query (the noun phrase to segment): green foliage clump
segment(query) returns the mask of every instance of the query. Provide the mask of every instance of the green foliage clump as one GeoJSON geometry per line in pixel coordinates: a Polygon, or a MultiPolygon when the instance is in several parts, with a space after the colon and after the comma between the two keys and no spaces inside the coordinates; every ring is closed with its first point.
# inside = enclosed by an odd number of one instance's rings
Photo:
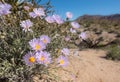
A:
{"type": "Polygon", "coordinates": [[[116,60],[120,60],[120,46],[119,46],[113,45],[115,46],[111,46],[109,49],[108,53],[106,57],[109,59],[116,60]]]}

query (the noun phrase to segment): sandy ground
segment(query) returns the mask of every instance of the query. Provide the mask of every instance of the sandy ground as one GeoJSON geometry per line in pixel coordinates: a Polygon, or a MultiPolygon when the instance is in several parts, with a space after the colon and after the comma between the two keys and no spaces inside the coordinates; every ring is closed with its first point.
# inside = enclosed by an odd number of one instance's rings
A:
{"type": "Polygon", "coordinates": [[[53,73],[57,76],[58,76],[57,81],[54,82],[120,82],[120,62],[116,62],[111,60],[107,60],[104,58],[106,54],[106,52],[101,50],[97,50],[87,49],[89,50],[79,51],[75,50],[71,50],[71,53],[69,57],[69,64],[68,66],[63,68],[57,69],[57,71],[50,71],[53,73]]]}

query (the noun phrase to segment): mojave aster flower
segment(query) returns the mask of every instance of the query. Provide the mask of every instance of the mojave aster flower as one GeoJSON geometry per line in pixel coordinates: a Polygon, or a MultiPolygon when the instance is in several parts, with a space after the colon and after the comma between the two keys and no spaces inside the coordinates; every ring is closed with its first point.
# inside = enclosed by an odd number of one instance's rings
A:
{"type": "Polygon", "coordinates": [[[34,18],[38,17],[36,16],[40,17],[45,16],[45,13],[43,8],[34,8],[32,13],[31,11],[29,14],[29,15],[34,18]]]}
{"type": "Polygon", "coordinates": [[[49,23],[54,23],[55,21],[53,17],[52,16],[48,16],[44,19],[49,23]]]}
{"type": "Polygon", "coordinates": [[[69,55],[70,52],[68,48],[63,48],[61,51],[61,53],[65,55],[69,55]]]}
{"type": "Polygon", "coordinates": [[[46,55],[46,59],[44,63],[45,66],[49,66],[47,65],[50,64],[52,61],[52,57],[51,59],[50,53],[49,53],[45,51],[44,52],[47,56],[46,55]]]}
{"type": "Polygon", "coordinates": [[[66,36],[65,39],[65,41],[69,41],[70,40],[70,36],[66,36]]]}
{"type": "Polygon", "coordinates": [[[28,6],[24,6],[24,9],[27,11],[29,11],[30,7],[28,6]]]}
{"type": "Polygon", "coordinates": [[[71,22],[72,27],[76,29],[79,28],[80,28],[80,27],[79,23],[78,23],[74,21],[75,22],[71,22]]]}
{"type": "Polygon", "coordinates": [[[34,55],[36,55],[37,63],[46,65],[47,66],[50,62],[51,64],[51,58],[49,53],[44,51],[45,52],[41,51],[39,52],[38,52],[34,55]]]}
{"type": "Polygon", "coordinates": [[[66,17],[68,18],[72,18],[72,16],[73,16],[71,12],[66,12],[66,17]]]}
{"type": "Polygon", "coordinates": [[[50,57],[48,57],[45,62],[44,65],[47,66],[48,66],[48,63],[49,65],[52,61],[52,58],[50,57]]]}
{"type": "Polygon", "coordinates": [[[56,23],[61,24],[65,23],[64,22],[60,16],[58,15],[53,15],[53,17],[56,23]]]}
{"type": "Polygon", "coordinates": [[[72,33],[76,33],[76,30],[74,28],[70,28],[70,32],[72,33]]]}
{"type": "Polygon", "coordinates": [[[58,61],[57,61],[59,65],[59,66],[63,66],[63,67],[67,65],[68,64],[68,60],[64,55],[63,57],[62,55],[58,57],[58,61]]]}
{"type": "Polygon", "coordinates": [[[46,44],[50,43],[50,38],[46,35],[41,35],[40,38],[41,42],[42,40],[44,44],[46,44]]]}
{"type": "Polygon", "coordinates": [[[36,14],[33,12],[31,12],[29,13],[30,17],[35,18],[36,18],[36,14]]]}
{"type": "Polygon", "coordinates": [[[6,15],[10,13],[11,13],[10,10],[12,8],[11,5],[10,5],[6,3],[4,3],[4,4],[0,2],[0,15],[6,15]]]}
{"type": "Polygon", "coordinates": [[[85,40],[87,37],[85,32],[81,32],[81,35],[80,33],[79,38],[81,38],[85,40]]]}
{"type": "Polygon", "coordinates": [[[36,63],[36,59],[34,54],[31,52],[27,53],[23,58],[23,60],[24,60],[26,65],[30,66],[36,63]]]}
{"type": "Polygon", "coordinates": [[[33,38],[35,39],[33,39],[29,41],[29,45],[31,46],[32,50],[39,51],[43,50],[47,47],[46,46],[40,39],[33,38]]]}
{"type": "Polygon", "coordinates": [[[29,28],[34,24],[30,21],[30,19],[23,21],[20,23],[20,25],[26,33],[27,30],[28,31],[33,31],[29,28]]]}
{"type": "Polygon", "coordinates": [[[36,15],[39,16],[45,16],[45,13],[43,8],[34,8],[33,10],[36,15]]]}

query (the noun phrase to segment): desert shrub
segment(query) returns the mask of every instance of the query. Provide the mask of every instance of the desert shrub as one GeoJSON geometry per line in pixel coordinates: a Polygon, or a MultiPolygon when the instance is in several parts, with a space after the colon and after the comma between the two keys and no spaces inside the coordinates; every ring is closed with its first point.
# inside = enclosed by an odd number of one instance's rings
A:
{"type": "Polygon", "coordinates": [[[111,46],[109,49],[108,47],[108,52],[106,58],[114,60],[120,60],[120,46],[116,45],[111,46]]]}
{"type": "Polygon", "coordinates": [[[101,35],[100,35],[102,38],[103,39],[101,43],[99,44],[106,45],[116,40],[117,38],[116,37],[117,35],[113,33],[110,33],[103,31],[101,35]]]}
{"type": "MultiPolygon", "coordinates": [[[[49,7],[41,7],[39,6],[37,7],[33,5],[33,6],[28,4],[28,5],[23,3],[19,5],[15,6],[17,0],[14,1],[16,2],[9,2],[13,0],[3,0],[0,3],[3,7],[3,10],[1,7],[0,12],[0,21],[1,19],[0,26],[0,81],[13,82],[32,82],[32,77],[37,74],[41,76],[43,74],[48,74],[47,70],[51,67],[47,64],[53,64],[57,57],[58,58],[56,63],[55,61],[55,65],[64,66],[64,63],[66,66],[67,59],[65,55],[67,53],[69,53],[69,50],[67,49],[68,45],[69,42],[65,41],[65,36],[70,33],[69,31],[70,27],[69,29],[70,22],[69,21],[64,23],[63,19],[58,15],[49,16],[51,17],[55,17],[53,21],[49,19],[49,18],[48,14],[52,13],[47,11],[49,11],[49,7]],[[40,55],[35,55],[38,54],[42,54],[40,53],[44,53],[41,55],[46,56],[46,58],[47,58],[45,62],[38,62],[37,57],[38,56],[42,58],[41,60],[44,60],[44,57],[43,57],[40,55]],[[34,9],[39,10],[41,11],[37,11],[41,14],[35,14],[37,13],[33,12],[34,9]],[[23,8],[21,9],[14,9],[14,6],[18,8],[23,8]],[[24,6],[27,6],[28,10],[24,9],[24,6]],[[32,12],[32,16],[28,15],[32,12]],[[43,38],[48,38],[45,40],[41,39],[43,38]],[[8,8],[6,10],[6,4],[8,8]],[[62,60],[63,63],[59,62],[62,60]],[[42,50],[38,50],[41,48],[42,48],[42,50]],[[48,41],[48,44],[45,43],[48,41]],[[32,62],[35,62],[33,65],[32,62]],[[43,12],[44,13],[41,13],[39,12],[43,12]],[[50,41],[48,40],[49,38],[50,40],[50,41]],[[25,58],[29,57],[28,58],[28,59],[25,58]],[[47,19],[48,16],[48,21],[47,19]],[[39,46],[42,45],[44,46],[39,46]],[[59,52],[60,50],[60,54],[59,52]]],[[[45,78],[47,79],[51,78],[49,77],[50,78],[45,78]]],[[[49,4],[46,5],[49,6],[49,4]]]]}
{"type": "MultiPolygon", "coordinates": [[[[116,34],[112,33],[104,32],[106,31],[100,32],[99,33],[95,31],[83,31],[85,32],[81,32],[79,35],[80,40],[79,38],[80,43],[79,41],[80,44],[82,41],[82,44],[85,44],[86,47],[91,48],[95,48],[100,46],[104,46],[107,45],[116,40],[116,34]]],[[[78,45],[79,45],[79,44],[78,43],[78,45]]],[[[83,45],[83,46],[84,46],[85,45],[83,45]]]]}

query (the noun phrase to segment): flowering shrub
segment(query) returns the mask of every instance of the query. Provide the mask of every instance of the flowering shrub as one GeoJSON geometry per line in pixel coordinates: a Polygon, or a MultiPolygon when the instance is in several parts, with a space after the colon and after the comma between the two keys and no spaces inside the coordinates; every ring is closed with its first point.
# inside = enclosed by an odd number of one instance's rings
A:
{"type": "MultiPolygon", "coordinates": [[[[71,34],[69,30],[70,30],[69,26],[71,26],[75,31],[79,28],[79,24],[76,22],[73,24],[69,22],[62,19],[59,15],[55,14],[51,16],[48,15],[43,7],[38,8],[31,5],[32,6],[26,5],[21,5],[23,9],[15,12],[13,7],[14,6],[4,2],[0,2],[0,20],[2,20],[0,24],[0,68],[0,81],[1,79],[3,80],[4,79],[11,82],[19,82],[32,81],[32,76],[38,74],[40,75],[48,72],[45,72],[50,68],[51,64],[56,66],[57,67],[63,66],[61,67],[67,66],[68,62],[69,50],[67,47],[69,47],[68,44],[70,40],[70,38],[65,40],[65,37],[70,35],[71,34]]],[[[67,13],[67,18],[71,19],[72,15],[69,13],[67,13]]]]}

